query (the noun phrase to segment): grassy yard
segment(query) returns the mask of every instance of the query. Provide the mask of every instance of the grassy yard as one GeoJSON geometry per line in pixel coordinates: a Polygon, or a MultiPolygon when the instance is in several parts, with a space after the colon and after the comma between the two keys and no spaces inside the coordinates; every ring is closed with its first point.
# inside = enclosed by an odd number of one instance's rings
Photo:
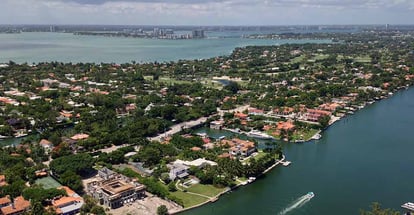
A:
{"type": "Polygon", "coordinates": [[[177,192],[171,192],[171,196],[172,195],[182,200],[185,208],[187,208],[207,201],[210,199],[201,196],[195,195],[180,191],[175,191],[177,192]]]}
{"type": "Polygon", "coordinates": [[[161,82],[171,84],[189,84],[193,83],[191,81],[187,81],[177,80],[173,78],[170,78],[165,76],[161,76],[160,78],[159,76],[158,82],[161,82]]]}
{"type": "Polygon", "coordinates": [[[258,159],[259,159],[265,156],[267,153],[266,153],[262,151],[258,151],[257,153],[259,153],[253,158],[258,159]]]}
{"type": "Polygon", "coordinates": [[[362,56],[354,58],[355,63],[356,62],[363,63],[370,63],[371,61],[371,57],[367,56],[362,56]]]}
{"type": "Polygon", "coordinates": [[[227,188],[219,188],[212,186],[214,185],[208,185],[196,184],[187,189],[187,191],[204,195],[211,197],[213,197],[224,191],[227,188]]]}
{"type": "Polygon", "coordinates": [[[255,158],[253,159],[257,160],[264,157],[267,153],[262,151],[263,150],[260,150],[258,151],[256,156],[252,156],[252,155],[248,158],[241,163],[249,164],[250,163],[250,159],[255,158]]]}
{"type": "Polygon", "coordinates": [[[331,55],[327,54],[318,54],[314,56],[313,59],[313,60],[317,61],[315,60],[321,60],[326,59],[331,55]]]}
{"type": "Polygon", "coordinates": [[[43,185],[43,188],[47,189],[52,188],[56,188],[62,186],[61,184],[51,177],[50,176],[42,178],[36,180],[34,184],[43,185]]]}
{"type": "Polygon", "coordinates": [[[293,135],[292,139],[294,140],[298,140],[302,139],[304,140],[308,140],[318,132],[319,131],[315,129],[303,130],[305,129],[301,130],[303,129],[299,130],[293,135]]]}
{"type": "Polygon", "coordinates": [[[294,58],[290,60],[290,63],[293,63],[291,64],[296,63],[300,63],[304,61],[305,57],[305,55],[301,55],[299,56],[294,58]]]}

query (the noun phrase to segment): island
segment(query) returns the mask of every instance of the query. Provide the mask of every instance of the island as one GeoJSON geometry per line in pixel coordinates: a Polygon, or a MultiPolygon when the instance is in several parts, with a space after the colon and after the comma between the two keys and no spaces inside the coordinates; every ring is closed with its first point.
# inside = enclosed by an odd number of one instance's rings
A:
{"type": "Polygon", "coordinates": [[[294,35],[290,38],[330,39],[327,43],[288,44],[274,46],[252,46],[237,48],[228,56],[172,62],[131,63],[78,63],[42,62],[36,64],[5,62],[0,65],[0,136],[5,142],[13,138],[16,142],[1,149],[0,172],[1,209],[2,214],[19,214],[29,210],[36,214],[64,214],[68,213],[121,214],[136,212],[158,214],[175,213],[216,201],[220,195],[238,187],[253,182],[279,164],[288,165],[280,142],[302,143],[323,137],[323,131],[334,123],[375,102],[393,95],[396,91],[406,89],[414,83],[414,31],[381,30],[333,33],[294,35]],[[231,133],[233,135],[212,136],[205,132],[200,132],[199,128],[231,133]]]}

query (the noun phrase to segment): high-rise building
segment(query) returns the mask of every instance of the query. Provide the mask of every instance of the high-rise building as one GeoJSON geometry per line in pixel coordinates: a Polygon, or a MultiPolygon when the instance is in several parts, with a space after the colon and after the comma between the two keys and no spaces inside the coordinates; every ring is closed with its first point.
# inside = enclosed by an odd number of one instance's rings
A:
{"type": "Polygon", "coordinates": [[[153,31],[153,36],[156,37],[160,36],[160,29],[158,28],[154,28],[153,31]]]}
{"type": "Polygon", "coordinates": [[[196,30],[193,30],[192,33],[192,38],[196,39],[205,38],[205,34],[204,30],[200,29],[196,30]]]}

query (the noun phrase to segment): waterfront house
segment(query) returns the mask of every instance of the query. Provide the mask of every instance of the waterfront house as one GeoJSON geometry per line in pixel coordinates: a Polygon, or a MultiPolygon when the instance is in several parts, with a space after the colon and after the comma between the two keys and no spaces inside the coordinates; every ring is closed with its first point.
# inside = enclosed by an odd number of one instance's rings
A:
{"type": "Polygon", "coordinates": [[[306,111],[304,118],[306,121],[317,122],[319,121],[319,119],[325,116],[331,116],[331,112],[322,110],[314,109],[307,109],[307,113],[306,111]]]}
{"type": "Polygon", "coordinates": [[[178,163],[174,163],[172,164],[167,164],[167,166],[170,170],[169,172],[169,176],[170,180],[174,181],[177,178],[181,179],[185,178],[190,174],[186,171],[188,171],[189,167],[185,165],[178,163]]]}
{"type": "Polygon", "coordinates": [[[283,122],[285,121],[279,121],[277,124],[277,125],[276,129],[280,131],[284,130],[287,131],[293,131],[295,128],[295,126],[293,122],[289,120],[290,121],[283,122]]]}
{"type": "Polygon", "coordinates": [[[214,121],[210,122],[210,128],[213,129],[219,130],[222,129],[223,125],[224,125],[224,121],[222,120],[217,120],[219,121],[214,121]]]}
{"type": "Polygon", "coordinates": [[[222,146],[229,147],[229,153],[234,156],[242,156],[246,157],[251,155],[252,153],[256,151],[256,148],[254,142],[243,140],[236,138],[231,139],[233,140],[222,140],[220,143],[222,146]]]}
{"type": "Polygon", "coordinates": [[[94,180],[88,183],[86,187],[87,192],[101,204],[113,209],[121,207],[126,204],[134,202],[138,199],[144,198],[145,194],[145,186],[139,183],[135,180],[132,180],[129,178],[105,168],[98,171],[98,176],[94,178],[94,180]]]}
{"type": "Polygon", "coordinates": [[[342,106],[337,103],[333,102],[334,103],[325,103],[320,105],[319,108],[319,109],[324,110],[331,112],[331,113],[335,111],[342,106]]]}

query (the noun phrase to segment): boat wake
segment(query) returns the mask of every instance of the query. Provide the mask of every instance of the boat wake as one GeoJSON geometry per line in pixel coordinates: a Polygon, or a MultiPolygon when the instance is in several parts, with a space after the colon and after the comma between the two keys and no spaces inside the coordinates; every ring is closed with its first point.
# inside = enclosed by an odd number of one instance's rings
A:
{"type": "Polygon", "coordinates": [[[299,208],[303,206],[308,202],[314,197],[314,193],[312,192],[307,193],[307,194],[302,196],[295,200],[288,206],[282,210],[279,214],[280,215],[284,215],[294,210],[295,209],[299,208]]]}

